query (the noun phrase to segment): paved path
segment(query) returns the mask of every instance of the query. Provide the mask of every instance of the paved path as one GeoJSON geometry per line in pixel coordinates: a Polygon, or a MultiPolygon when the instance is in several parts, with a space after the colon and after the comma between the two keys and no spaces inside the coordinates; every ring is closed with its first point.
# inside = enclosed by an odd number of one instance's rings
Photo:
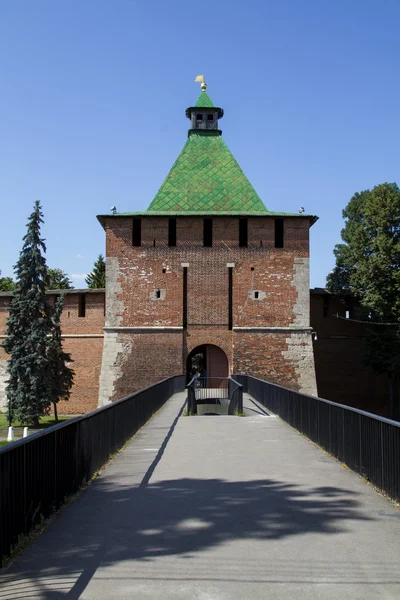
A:
{"type": "Polygon", "coordinates": [[[277,418],[268,416],[248,398],[245,403],[249,417],[177,417],[184,399],[179,393],[142,430],[86,492],[60,512],[47,529],[10,567],[0,572],[0,599],[119,599],[192,600],[269,599],[368,600],[400,598],[400,511],[361,480],[277,418]]]}

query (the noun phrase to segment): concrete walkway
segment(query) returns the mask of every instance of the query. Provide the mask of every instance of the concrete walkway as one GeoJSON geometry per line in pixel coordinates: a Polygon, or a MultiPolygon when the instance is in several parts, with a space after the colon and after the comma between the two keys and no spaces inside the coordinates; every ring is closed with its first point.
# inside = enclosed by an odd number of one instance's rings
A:
{"type": "Polygon", "coordinates": [[[0,572],[0,599],[126,599],[185,600],[346,599],[359,600],[400,598],[400,511],[361,480],[277,418],[265,415],[265,411],[247,396],[245,404],[249,417],[177,417],[184,401],[184,394],[177,394],[167,404],[116,458],[87,491],[60,512],[42,535],[12,564],[0,572]]]}

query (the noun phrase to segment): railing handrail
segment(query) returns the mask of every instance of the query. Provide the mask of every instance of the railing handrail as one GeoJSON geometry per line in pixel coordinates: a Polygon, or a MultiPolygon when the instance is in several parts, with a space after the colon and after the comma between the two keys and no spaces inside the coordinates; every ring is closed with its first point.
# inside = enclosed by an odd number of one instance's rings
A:
{"type": "Polygon", "coordinates": [[[9,444],[0,448],[0,453],[4,453],[22,445],[27,444],[40,437],[47,435],[57,429],[62,429],[74,423],[88,419],[104,411],[110,410],[117,405],[122,403],[157,386],[173,377],[181,376],[183,374],[177,374],[163,379],[131,394],[117,400],[110,402],[106,405],[97,408],[87,413],[73,417],[44,429],[35,433],[31,434],[25,438],[18,439],[9,444]]]}
{"type": "Polygon", "coordinates": [[[196,397],[196,394],[203,394],[207,391],[218,389],[224,390],[227,395],[226,398],[230,400],[228,414],[234,414],[230,412],[232,408],[232,402],[235,402],[236,407],[241,413],[243,410],[243,385],[241,384],[231,376],[229,377],[217,377],[209,376],[203,377],[196,375],[192,377],[192,378],[186,388],[188,391],[188,410],[197,415],[197,403],[204,400],[210,396],[200,397],[196,397]],[[222,382],[226,382],[227,385],[220,388],[212,388],[212,382],[210,388],[207,385],[209,381],[222,382]],[[201,385],[198,389],[194,386],[196,381],[205,382],[205,385],[201,385]],[[238,390],[242,390],[238,401],[235,394],[238,390]],[[231,384],[235,386],[232,388],[231,384]]]}
{"type": "Polygon", "coordinates": [[[366,416],[397,427],[400,428],[400,422],[389,419],[385,417],[346,405],[316,396],[312,396],[280,385],[272,382],[261,379],[251,375],[245,374],[235,374],[238,376],[250,377],[255,380],[259,381],[280,389],[300,395],[303,397],[312,399],[312,400],[342,408],[352,412],[366,416]]]}

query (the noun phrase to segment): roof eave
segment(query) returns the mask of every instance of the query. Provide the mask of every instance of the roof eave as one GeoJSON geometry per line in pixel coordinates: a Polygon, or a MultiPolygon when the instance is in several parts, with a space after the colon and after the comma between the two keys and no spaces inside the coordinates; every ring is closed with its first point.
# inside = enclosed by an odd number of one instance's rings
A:
{"type": "Polygon", "coordinates": [[[310,228],[320,218],[316,215],[281,212],[267,211],[264,212],[228,211],[213,212],[209,211],[200,212],[188,211],[138,211],[140,212],[117,213],[97,215],[97,218],[104,229],[105,227],[105,219],[112,218],[155,217],[219,217],[225,217],[229,216],[236,217],[269,217],[273,218],[277,217],[300,218],[307,218],[310,222],[310,228]]]}

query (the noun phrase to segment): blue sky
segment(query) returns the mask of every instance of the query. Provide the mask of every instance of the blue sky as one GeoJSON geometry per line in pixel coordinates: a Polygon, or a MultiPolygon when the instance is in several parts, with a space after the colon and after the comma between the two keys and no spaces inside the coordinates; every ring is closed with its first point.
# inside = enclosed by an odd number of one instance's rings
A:
{"type": "Polygon", "coordinates": [[[221,124],[225,141],[269,209],[296,212],[300,206],[321,218],[311,229],[311,286],[322,286],[334,263],[333,246],[340,241],[341,211],[354,193],[386,181],[399,183],[400,86],[399,79],[400,38],[399,33],[400,3],[394,1],[328,0],[220,0],[217,4],[174,0],[0,0],[0,194],[1,210],[0,267],[3,276],[11,275],[35,198],[42,201],[48,265],[64,269],[72,278],[76,287],[84,286],[82,275],[90,271],[99,252],[104,253],[104,232],[95,217],[115,204],[120,212],[146,209],[185,143],[188,124],[184,111],[198,97],[199,85],[192,82],[197,74],[205,73],[211,98],[226,111],[221,124]]]}

